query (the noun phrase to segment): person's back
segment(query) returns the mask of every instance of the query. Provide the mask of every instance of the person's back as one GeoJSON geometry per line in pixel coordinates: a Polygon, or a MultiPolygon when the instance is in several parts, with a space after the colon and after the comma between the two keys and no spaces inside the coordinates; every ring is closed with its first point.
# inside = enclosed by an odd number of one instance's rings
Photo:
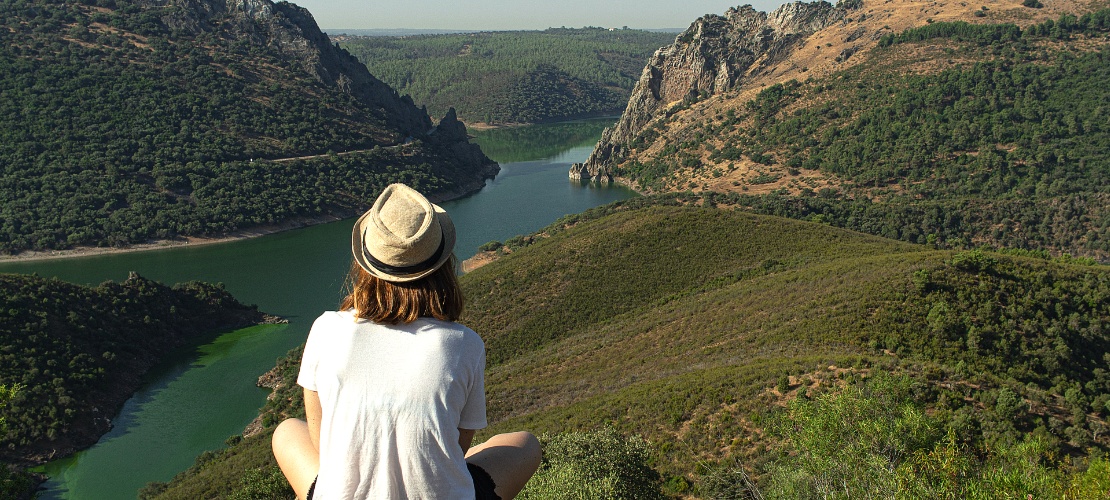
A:
{"type": "Polygon", "coordinates": [[[304,389],[306,420],[288,419],[275,429],[271,445],[279,465],[299,499],[395,498],[506,499],[516,496],[540,464],[540,446],[535,437],[526,432],[500,434],[471,449],[474,432],[486,426],[484,383],[485,354],[483,341],[475,332],[455,322],[462,313],[463,301],[454,268],[455,228],[446,212],[409,187],[397,184],[386,187],[371,209],[358,219],[352,231],[353,262],[349,279],[350,290],[337,311],[324,313],[314,323],[305,347],[298,382],[304,389]]]}
{"type": "Polygon", "coordinates": [[[317,319],[306,345],[299,384],[318,393],[323,408],[320,435],[320,472],[316,492],[322,498],[373,498],[430,497],[446,494],[445,498],[464,498],[474,491],[459,442],[459,429],[485,428],[483,383],[484,345],[476,333],[458,324],[423,318],[407,324],[386,325],[356,320],[350,311],[327,312],[317,319]]]}

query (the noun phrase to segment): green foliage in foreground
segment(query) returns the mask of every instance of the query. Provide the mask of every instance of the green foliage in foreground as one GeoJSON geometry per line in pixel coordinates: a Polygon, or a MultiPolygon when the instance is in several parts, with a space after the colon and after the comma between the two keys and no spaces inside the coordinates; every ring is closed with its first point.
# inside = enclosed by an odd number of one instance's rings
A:
{"type": "Polygon", "coordinates": [[[108,420],[138,386],[139,377],[165,354],[194,336],[260,322],[263,316],[256,308],[241,304],[220,286],[195,282],[180,284],[172,288],[133,275],[122,283],[106,282],[94,288],[30,275],[0,275],[0,385],[9,387],[10,404],[0,404],[0,419],[6,420],[7,431],[0,435],[0,458],[25,459],[39,453],[90,445],[108,428],[108,420]]]}
{"type": "Polygon", "coordinates": [[[911,379],[880,376],[863,383],[832,390],[813,397],[801,395],[768,418],[767,430],[778,442],[768,454],[775,456],[757,474],[761,479],[757,486],[739,463],[711,468],[702,476],[701,495],[712,498],[793,498],[797,499],[878,498],[957,498],[980,499],[1005,498],[1100,498],[1110,491],[1110,461],[1097,452],[1074,462],[1054,454],[1042,438],[1031,435],[1016,444],[976,451],[958,442],[952,430],[945,434],[943,422],[927,414],[913,402],[911,379]]]}
{"type": "Polygon", "coordinates": [[[584,499],[613,500],[650,500],[663,498],[659,474],[650,467],[650,449],[648,443],[637,436],[630,437],[622,435],[611,428],[594,432],[574,432],[542,436],[543,461],[539,469],[518,497],[524,500],[561,500],[584,499]]]}
{"type": "Polygon", "coordinates": [[[341,37],[340,45],[360,59],[373,74],[404,94],[410,94],[417,103],[426,104],[433,115],[440,116],[450,107],[454,107],[467,122],[518,123],[563,119],[584,114],[619,112],[624,108],[648,58],[655,50],[674,41],[674,34],[624,29],[612,31],[600,28],[559,29],[540,31],[497,32],[401,37],[341,37]]]}

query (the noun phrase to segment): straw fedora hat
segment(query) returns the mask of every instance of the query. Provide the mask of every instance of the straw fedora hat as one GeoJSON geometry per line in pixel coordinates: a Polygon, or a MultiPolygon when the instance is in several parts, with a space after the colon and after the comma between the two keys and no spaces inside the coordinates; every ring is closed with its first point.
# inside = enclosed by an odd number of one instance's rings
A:
{"type": "Polygon", "coordinates": [[[352,250],[355,261],[370,274],[387,281],[402,282],[417,280],[430,274],[440,267],[451,257],[456,240],[455,228],[448,214],[440,207],[431,203],[417,191],[403,184],[392,184],[384,189],[371,208],[356,221],[352,234],[352,250]]]}

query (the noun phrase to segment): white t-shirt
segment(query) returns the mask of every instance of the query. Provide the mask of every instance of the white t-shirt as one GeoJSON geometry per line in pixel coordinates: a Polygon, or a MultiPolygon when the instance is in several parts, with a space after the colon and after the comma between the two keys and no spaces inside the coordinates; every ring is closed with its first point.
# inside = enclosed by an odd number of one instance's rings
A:
{"type": "Polygon", "coordinates": [[[385,325],[355,319],[351,311],[326,312],[314,322],[307,341],[297,383],[318,393],[322,408],[320,444],[320,469],[313,497],[317,499],[398,499],[409,498],[474,499],[473,485],[458,441],[460,429],[480,429],[486,426],[484,383],[485,354],[483,340],[473,331],[459,324],[423,318],[409,324],[385,325]]]}

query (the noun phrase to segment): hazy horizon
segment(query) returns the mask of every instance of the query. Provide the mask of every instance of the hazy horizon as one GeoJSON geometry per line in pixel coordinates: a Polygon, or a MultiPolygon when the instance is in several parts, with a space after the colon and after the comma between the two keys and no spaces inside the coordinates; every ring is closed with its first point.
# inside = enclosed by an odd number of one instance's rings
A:
{"type": "Polygon", "coordinates": [[[292,2],[309,10],[322,30],[330,33],[357,30],[402,30],[471,32],[476,31],[539,30],[558,27],[579,28],[585,26],[663,30],[684,29],[696,19],[707,14],[723,14],[727,9],[748,3],[759,11],[770,11],[787,2],[780,0],[757,0],[750,2],[736,3],[725,0],[690,0],[683,2],[656,0],[593,2],[574,0],[558,3],[535,0],[488,0],[480,2],[451,2],[443,0],[416,0],[404,3],[382,2],[367,3],[350,0],[295,0],[292,2]]]}

